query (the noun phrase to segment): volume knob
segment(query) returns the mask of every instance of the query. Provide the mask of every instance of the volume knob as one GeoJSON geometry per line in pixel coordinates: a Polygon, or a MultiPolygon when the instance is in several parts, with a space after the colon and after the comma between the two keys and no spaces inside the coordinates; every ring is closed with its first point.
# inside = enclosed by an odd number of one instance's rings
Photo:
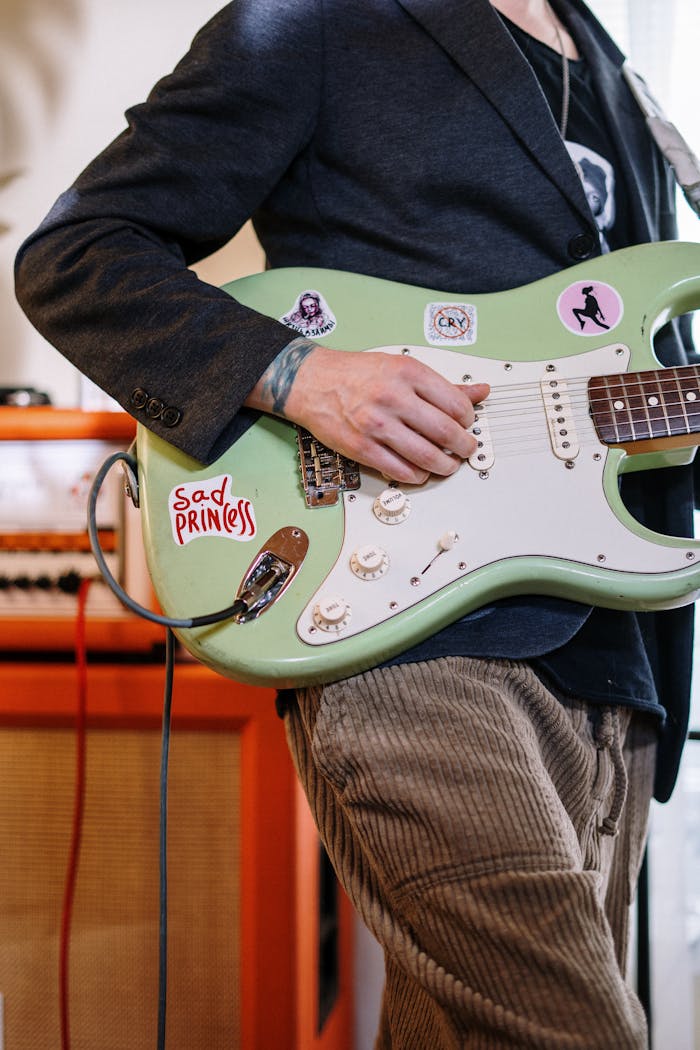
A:
{"type": "Polygon", "coordinates": [[[376,517],[385,524],[393,525],[403,522],[408,516],[410,512],[410,499],[402,490],[394,488],[387,488],[374,500],[373,511],[376,517]]]}
{"type": "Polygon", "coordinates": [[[341,597],[337,595],[330,595],[320,598],[313,610],[313,619],[316,626],[322,630],[329,632],[338,632],[342,630],[348,625],[351,615],[350,605],[341,597]]]}

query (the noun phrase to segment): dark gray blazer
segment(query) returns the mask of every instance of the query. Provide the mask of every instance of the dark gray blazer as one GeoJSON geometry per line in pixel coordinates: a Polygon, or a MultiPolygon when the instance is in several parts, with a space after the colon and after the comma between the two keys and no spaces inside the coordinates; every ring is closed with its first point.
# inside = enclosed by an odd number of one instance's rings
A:
{"type": "MultiPolygon", "coordinates": [[[[188,56],[129,116],[129,128],[90,165],[19,252],[16,292],[29,317],[57,348],[152,429],[204,463],[228,447],[239,424],[238,408],[262,372],[291,337],[285,326],[250,311],[197,279],[185,266],[223,245],[251,215],[271,266],[315,265],[359,272],[457,293],[491,292],[526,283],[599,253],[597,230],[581,185],[534,74],[488,0],[238,0],[224,8],[198,35],[188,56]],[[131,397],[140,388],[176,411],[150,421],[131,397]]],[[[622,55],[580,0],[555,0],[592,70],[606,121],[617,144],[637,243],[675,236],[673,194],[667,170],[621,77],[622,55]]],[[[690,652],[687,613],[665,614],[669,639],[652,639],[663,700],[671,712],[673,756],[677,756],[686,718],[690,652]]],[[[690,510],[688,476],[660,470],[653,504],[671,532],[687,530],[690,510]]],[[[676,340],[668,339],[666,364],[684,360],[676,340]]]]}
{"type": "MultiPolygon", "coordinates": [[[[535,77],[488,0],[237,0],[210,21],[176,71],[157,86],[147,103],[129,112],[130,128],[82,174],[19,255],[18,294],[33,321],[61,351],[130,410],[131,390],[142,387],[183,413],[177,428],[148,424],[201,461],[209,460],[227,444],[229,426],[243,398],[290,335],[281,325],[250,315],[183,269],[227,241],[252,214],[271,266],[310,264],[366,273],[454,292],[490,291],[520,285],[598,253],[596,229],[582,188],[535,77]]],[[[675,233],[666,174],[619,72],[622,56],[582,4],[567,0],[564,14],[595,73],[602,105],[620,149],[638,242],[670,237],[675,233]]]]}

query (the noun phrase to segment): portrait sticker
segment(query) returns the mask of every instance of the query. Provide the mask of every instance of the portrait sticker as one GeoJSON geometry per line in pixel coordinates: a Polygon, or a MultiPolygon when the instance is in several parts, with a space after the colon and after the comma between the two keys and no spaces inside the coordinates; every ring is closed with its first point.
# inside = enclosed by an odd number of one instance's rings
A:
{"type": "Polygon", "coordinates": [[[477,332],[477,312],[475,307],[469,304],[436,302],[427,304],[424,314],[424,332],[427,341],[434,345],[461,346],[471,345],[476,342],[477,332]]]}
{"type": "Polygon", "coordinates": [[[174,487],[169,495],[168,504],[173,539],[177,546],[183,547],[194,539],[215,536],[225,537],[239,541],[250,541],[256,534],[257,530],[253,505],[248,498],[231,494],[231,474],[223,474],[209,479],[183,483],[174,487]]]}
{"type": "Polygon", "coordinates": [[[318,338],[330,334],[337,326],[337,320],[325,299],[317,290],[307,289],[299,294],[292,308],[278,320],[307,338],[318,338]]]}
{"type": "Polygon", "coordinates": [[[571,285],[562,292],[557,301],[557,313],[563,325],[572,333],[583,336],[591,336],[598,335],[605,331],[612,331],[621,321],[624,311],[623,302],[618,292],[611,286],[603,282],[582,280],[571,285]]]}

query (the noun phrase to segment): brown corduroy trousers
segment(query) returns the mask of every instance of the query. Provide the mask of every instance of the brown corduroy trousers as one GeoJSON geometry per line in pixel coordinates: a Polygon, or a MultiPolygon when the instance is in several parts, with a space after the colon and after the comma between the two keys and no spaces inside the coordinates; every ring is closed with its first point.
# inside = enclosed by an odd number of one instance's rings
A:
{"type": "Polygon", "coordinates": [[[289,744],[322,837],[340,879],[357,911],[385,950],[386,982],[376,1050],[499,1050],[519,1048],[546,1050],[644,1050],[648,1044],[643,1010],[626,977],[629,913],[644,844],[656,753],[656,727],[648,715],[553,697],[526,664],[455,657],[376,670],[330,686],[300,690],[286,717],[289,744]]]}

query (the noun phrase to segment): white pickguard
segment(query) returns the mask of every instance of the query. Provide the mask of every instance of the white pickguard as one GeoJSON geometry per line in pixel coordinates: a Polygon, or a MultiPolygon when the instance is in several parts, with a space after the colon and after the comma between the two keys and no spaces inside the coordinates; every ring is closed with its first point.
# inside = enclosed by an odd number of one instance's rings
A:
{"type": "MultiPolygon", "coordinates": [[[[608,450],[598,439],[588,412],[587,380],[590,376],[624,372],[629,365],[629,350],[618,343],[566,358],[529,362],[507,362],[425,347],[411,347],[409,352],[457,383],[481,380],[492,384],[486,410],[491,457],[486,472],[464,463],[454,475],[404,490],[410,501],[410,514],[398,524],[384,524],[373,511],[375,500],[387,487],[386,480],[364,471],[360,490],[344,494],[345,530],[339,558],[298,619],[297,634],[307,644],[321,645],[359,633],[386,620],[483,566],[517,557],[539,556],[637,574],[675,571],[687,565],[685,548],[660,545],[632,532],[616,517],[606,498],[602,480],[608,450]],[[570,461],[555,453],[540,386],[543,380],[562,380],[575,418],[574,457],[570,461]],[[385,564],[375,578],[361,578],[350,568],[353,554],[368,547],[386,552],[385,564]],[[318,606],[346,611],[335,624],[319,621],[318,606]],[[454,545],[444,550],[441,540],[456,532],[454,545]]],[[[405,353],[406,347],[381,347],[382,352],[405,353]]]]}

